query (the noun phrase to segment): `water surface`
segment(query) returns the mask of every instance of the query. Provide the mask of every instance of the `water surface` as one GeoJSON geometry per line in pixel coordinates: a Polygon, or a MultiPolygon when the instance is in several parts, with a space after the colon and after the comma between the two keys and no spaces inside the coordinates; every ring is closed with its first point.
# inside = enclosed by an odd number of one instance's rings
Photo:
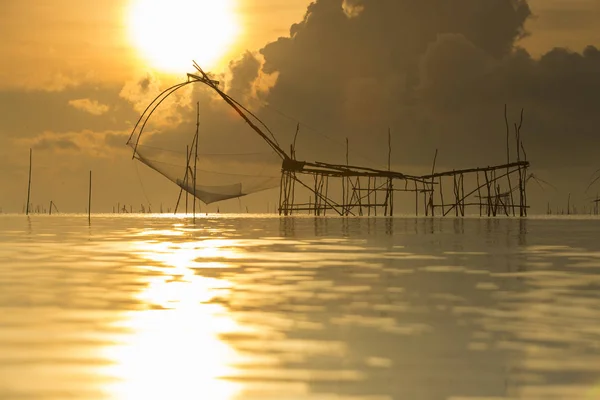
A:
{"type": "Polygon", "coordinates": [[[95,216],[90,227],[83,216],[0,216],[0,399],[202,399],[219,400],[298,399],[309,400],[460,399],[600,399],[600,219],[365,219],[211,216],[200,218],[195,225],[189,219],[154,216],[95,216]]]}

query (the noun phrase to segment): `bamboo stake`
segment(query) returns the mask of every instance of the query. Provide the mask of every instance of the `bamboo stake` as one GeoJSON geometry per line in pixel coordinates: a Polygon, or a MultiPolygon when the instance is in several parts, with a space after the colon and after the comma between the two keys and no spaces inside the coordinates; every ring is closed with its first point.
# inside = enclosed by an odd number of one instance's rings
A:
{"type": "Polygon", "coordinates": [[[415,209],[416,215],[418,218],[418,201],[419,203],[418,194],[418,188],[416,180],[414,183],[415,189],[415,209]]]}
{"type": "Polygon", "coordinates": [[[439,177],[439,186],[441,202],[442,211],[442,215],[445,215],[445,206],[443,190],[442,183],[443,180],[442,177],[439,177]]]}
{"type": "MultiPolygon", "coordinates": [[[[521,112],[519,125],[514,124],[516,140],[517,150],[517,162],[521,162],[520,152],[521,154],[520,141],[520,130],[522,126],[523,120],[523,114],[524,112],[522,108],[521,112]]],[[[524,179],[523,178],[523,174],[521,166],[519,166],[518,175],[519,173],[519,183],[520,205],[520,216],[523,217],[524,215],[524,208],[523,183],[524,179]]]]}
{"type": "Polygon", "coordinates": [[[490,184],[487,171],[484,171],[485,181],[486,181],[487,195],[487,216],[490,217],[491,213],[491,195],[490,184]]]}
{"type": "MultiPolygon", "coordinates": [[[[393,197],[392,187],[393,183],[391,178],[387,178],[387,190],[385,204],[385,216],[388,216],[388,209],[390,212],[390,214],[393,214],[393,206],[390,205],[390,201],[393,202],[393,197]]],[[[391,130],[389,127],[388,132],[388,171],[391,171],[391,157],[392,153],[391,140],[391,130]]]]}
{"type": "MultiPolygon", "coordinates": [[[[378,204],[377,199],[377,195],[378,191],[376,189],[377,183],[377,179],[375,176],[373,181],[374,197],[374,203],[377,204],[378,204]]],[[[374,214],[377,218],[378,214],[378,206],[375,206],[374,210],[374,214]]]]}
{"type": "Polygon", "coordinates": [[[91,223],[91,208],[92,188],[92,172],[90,169],[89,174],[89,183],[88,202],[88,223],[91,223]]]}
{"type": "Polygon", "coordinates": [[[431,190],[432,190],[430,194],[430,202],[432,217],[435,216],[434,197],[434,179],[436,179],[432,176],[435,174],[436,163],[438,154],[438,149],[436,149],[433,164],[432,171],[431,176],[432,174],[431,183],[431,190]]]}
{"type": "Polygon", "coordinates": [[[32,149],[30,148],[29,168],[28,190],[28,191],[26,207],[26,215],[29,215],[30,205],[31,184],[32,170],[32,149]]]}
{"type": "Polygon", "coordinates": [[[195,147],[194,170],[194,175],[193,179],[194,185],[194,191],[193,196],[194,194],[193,205],[193,222],[195,225],[196,219],[196,205],[197,193],[196,189],[197,185],[197,167],[198,151],[199,133],[200,117],[199,104],[199,100],[197,103],[197,119],[195,141],[195,147]]]}
{"type": "MultiPolygon", "coordinates": [[[[506,129],[506,142],[507,160],[507,164],[510,164],[510,146],[509,144],[510,130],[507,113],[507,105],[505,104],[504,112],[504,116],[506,129]]],[[[515,212],[514,199],[512,191],[513,191],[512,186],[510,174],[507,177],[510,195],[510,199],[512,207],[513,216],[515,216],[515,212]]],[[[507,172],[508,172],[510,167],[507,167],[507,172]]]]}
{"type": "Polygon", "coordinates": [[[188,213],[188,206],[189,186],[189,175],[187,172],[188,168],[189,170],[190,163],[190,159],[191,153],[190,155],[189,145],[186,145],[186,173],[184,179],[184,186],[186,187],[185,192],[185,210],[186,216],[188,213]]]}
{"type": "Polygon", "coordinates": [[[464,206],[465,200],[464,181],[464,176],[462,173],[460,176],[461,194],[462,198],[461,203],[462,203],[461,208],[461,214],[464,218],[465,214],[465,204],[464,206]]]}
{"type": "Polygon", "coordinates": [[[455,207],[454,205],[455,211],[455,216],[458,217],[459,213],[459,193],[457,179],[455,174],[453,177],[454,190],[455,198],[455,207]]]}
{"type": "MultiPolygon", "coordinates": [[[[346,201],[346,202],[351,204],[352,200],[348,201],[348,199],[350,196],[350,188],[351,184],[350,177],[346,177],[346,195],[345,193],[346,201]]],[[[349,140],[346,136],[346,165],[348,168],[349,164],[349,140]]],[[[350,204],[344,204],[347,205],[345,215],[348,216],[350,209],[350,204]]]]}
{"type": "Polygon", "coordinates": [[[477,172],[476,183],[477,181],[477,188],[479,200],[479,204],[480,218],[482,215],[482,208],[483,202],[482,204],[481,189],[480,180],[479,176],[479,172],[477,172]]]}

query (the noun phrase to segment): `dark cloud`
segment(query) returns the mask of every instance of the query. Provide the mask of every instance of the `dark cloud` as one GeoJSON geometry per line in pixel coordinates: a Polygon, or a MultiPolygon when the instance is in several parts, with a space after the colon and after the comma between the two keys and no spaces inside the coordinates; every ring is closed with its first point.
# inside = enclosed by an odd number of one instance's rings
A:
{"type": "Polygon", "coordinates": [[[238,60],[231,62],[229,67],[232,75],[232,78],[228,86],[228,93],[235,98],[242,100],[252,94],[253,84],[259,76],[261,65],[260,61],[250,52],[247,52],[238,60]]]}
{"type": "Polygon", "coordinates": [[[150,76],[146,76],[139,81],[139,86],[140,90],[144,93],[147,92],[152,82],[152,80],[150,76]]]}
{"type": "MultiPolygon", "coordinates": [[[[305,157],[338,158],[344,153],[343,144],[345,137],[350,137],[352,147],[370,159],[382,159],[385,152],[387,127],[394,131],[394,154],[398,164],[427,165],[436,148],[440,148],[442,163],[457,164],[492,163],[503,160],[504,127],[503,104],[509,104],[511,121],[517,118],[520,109],[525,108],[524,137],[534,161],[541,166],[592,162],[593,151],[582,143],[600,144],[594,131],[600,122],[594,111],[600,104],[597,94],[600,83],[599,52],[592,46],[580,54],[556,48],[537,60],[519,47],[519,40],[526,35],[525,24],[532,14],[526,0],[463,0],[450,2],[443,0],[410,1],[406,0],[318,0],[310,5],[303,21],[291,27],[289,36],[268,44],[259,52],[264,56],[263,74],[277,74],[277,81],[263,101],[268,105],[261,113],[278,127],[273,109],[294,117],[308,127],[317,127],[340,146],[324,146],[322,137],[310,137],[310,128],[300,138],[300,151],[305,157]]],[[[240,80],[257,76],[253,69],[252,74],[236,75],[236,86],[248,88],[240,80]]],[[[289,140],[291,129],[282,123],[284,140],[289,140]]]]}

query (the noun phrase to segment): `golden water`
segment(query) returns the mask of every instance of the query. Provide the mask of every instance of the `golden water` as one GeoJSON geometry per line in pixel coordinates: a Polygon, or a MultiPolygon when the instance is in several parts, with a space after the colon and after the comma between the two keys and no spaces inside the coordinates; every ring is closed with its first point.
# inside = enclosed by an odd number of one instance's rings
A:
{"type": "Polygon", "coordinates": [[[391,399],[600,399],[600,220],[568,219],[492,220],[286,218],[239,216],[208,216],[197,221],[159,216],[96,216],[89,227],[84,216],[0,216],[0,399],[205,399],[209,400],[308,399],[368,400],[391,399]]]}

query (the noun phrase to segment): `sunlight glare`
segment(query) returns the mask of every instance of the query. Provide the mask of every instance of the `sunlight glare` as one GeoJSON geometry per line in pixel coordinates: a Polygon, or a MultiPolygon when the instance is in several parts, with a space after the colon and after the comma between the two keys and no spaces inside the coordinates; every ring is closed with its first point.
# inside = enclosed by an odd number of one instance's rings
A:
{"type": "Polygon", "coordinates": [[[234,9],[233,0],[173,0],[169,1],[159,0],[132,0],[127,18],[130,39],[143,58],[154,67],[168,73],[181,73],[189,71],[193,60],[197,61],[204,68],[214,67],[236,41],[240,29],[234,9]]]}
{"type": "Polygon", "coordinates": [[[213,400],[230,400],[236,398],[241,389],[240,384],[222,378],[237,375],[235,366],[241,356],[230,346],[220,339],[220,335],[243,330],[233,319],[224,306],[213,302],[218,296],[227,296],[231,288],[231,283],[224,279],[209,278],[195,274],[192,266],[202,265],[202,258],[211,263],[210,257],[227,257],[229,249],[207,240],[183,243],[150,241],[136,243],[138,254],[151,263],[160,264],[150,270],[161,274],[149,277],[146,288],[135,296],[149,307],[145,310],[129,312],[125,321],[119,323],[117,327],[128,332],[123,339],[114,345],[104,349],[103,356],[111,361],[104,375],[115,379],[106,387],[114,399],[182,399],[209,398],[213,400]]]}

